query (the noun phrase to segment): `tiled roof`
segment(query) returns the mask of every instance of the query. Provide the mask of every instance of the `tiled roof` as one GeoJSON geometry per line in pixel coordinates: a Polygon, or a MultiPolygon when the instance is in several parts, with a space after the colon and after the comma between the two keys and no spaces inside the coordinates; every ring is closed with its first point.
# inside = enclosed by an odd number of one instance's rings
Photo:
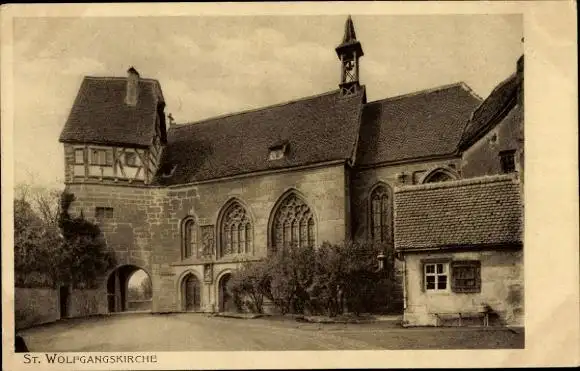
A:
{"type": "Polygon", "coordinates": [[[471,145],[487,132],[500,121],[503,115],[505,115],[516,105],[519,86],[522,82],[518,77],[516,72],[508,78],[500,83],[481,104],[474,112],[461,138],[460,149],[465,149],[471,145]]]}
{"type": "Polygon", "coordinates": [[[523,227],[523,211],[519,183],[512,174],[468,179],[463,180],[404,187],[395,190],[395,224],[394,233],[396,250],[407,250],[431,248],[462,247],[479,245],[521,243],[523,227]]]}
{"type": "Polygon", "coordinates": [[[357,156],[357,165],[369,165],[386,162],[390,162],[423,157],[452,154],[456,151],[462,133],[473,110],[480,104],[481,100],[463,83],[458,83],[452,85],[373,102],[365,105],[357,156]]]}
{"type": "Polygon", "coordinates": [[[337,160],[346,160],[352,157],[360,125],[360,118],[364,94],[363,88],[360,93],[349,97],[341,97],[337,91],[256,110],[210,119],[196,123],[175,126],[168,131],[168,144],[162,158],[162,169],[170,169],[176,165],[175,170],[168,178],[158,174],[155,183],[163,185],[181,184],[218,178],[265,170],[278,169],[337,160]],[[281,159],[269,161],[269,148],[281,143],[286,143],[286,155],[281,159]]]}
{"type": "Polygon", "coordinates": [[[126,89],[127,79],[114,77],[85,77],[82,83],[66,123],[60,137],[60,142],[70,142],[149,146],[156,132],[156,116],[158,103],[164,101],[159,83],[155,80],[139,79],[139,95],[137,105],[133,107],[125,104],[126,89]]]}

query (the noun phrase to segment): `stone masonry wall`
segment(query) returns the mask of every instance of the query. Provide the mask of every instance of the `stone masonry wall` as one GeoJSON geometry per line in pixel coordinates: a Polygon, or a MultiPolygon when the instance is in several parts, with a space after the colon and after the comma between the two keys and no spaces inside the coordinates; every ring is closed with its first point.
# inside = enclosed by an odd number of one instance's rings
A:
{"type": "Polygon", "coordinates": [[[59,302],[59,298],[57,290],[46,288],[15,288],[14,297],[15,301],[14,305],[15,317],[15,329],[17,330],[40,324],[56,321],[60,318],[59,302]]]}
{"type": "Polygon", "coordinates": [[[523,254],[521,250],[490,251],[422,253],[410,253],[405,255],[406,269],[406,307],[403,320],[409,325],[437,325],[436,313],[452,314],[480,311],[484,305],[489,305],[499,317],[500,322],[505,325],[522,326],[524,319],[524,287],[523,254]],[[481,293],[455,293],[450,291],[438,292],[424,292],[423,287],[423,271],[422,260],[433,258],[455,260],[479,260],[481,264],[481,293]]]}
{"type": "Polygon", "coordinates": [[[495,127],[463,153],[462,168],[463,177],[473,177],[487,175],[502,174],[499,152],[507,150],[516,150],[516,169],[523,169],[523,114],[522,110],[516,107],[495,127]]]}
{"type": "MultiPolygon", "coordinates": [[[[193,271],[203,278],[203,261],[189,260],[185,262],[181,261],[181,225],[185,217],[192,216],[199,226],[213,227],[215,244],[219,243],[216,228],[220,211],[232,197],[244,204],[253,221],[254,235],[254,253],[250,258],[260,258],[266,255],[268,243],[268,223],[276,202],[290,190],[295,190],[303,197],[315,214],[316,222],[315,234],[317,243],[325,241],[336,243],[342,242],[346,237],[345,218],[345,177],[343,165],[279,173],[173,188],[152,188],[132,186],[97,184],[68,184],[66,189],[75,194],[76,200],[71,206],[71,215],[80,215],[81,211],[88,220],[96,221],[95,207],[113,207],[113,217],[100,223],[108,245],[115,249],[118,266],[129,264],[144,269],[151,277],[153,288],[153,311],[162,312],[180,310],[179,282],[186,271],[193,271]]],[[[237,263],[231,259],[224,258],[217,261],[213,258],[212,262],[214,283],[204,289],[209,293],[202,297],[202,306],[207,307],[215,304],[217,290],[216,281],[225,271],[235,268],[237,263]]],[[[103,277],[103,288],[106,288],[106,277],[103,277]]]]}
{"type": "MultiPolygon", "coordinates": [[[[181,308],[179,286],[185,272],[193,271],[200,280],[204,277],[203,266],[207,261],[181,261],[181,234],[179,230],[182,220],[188,216],[192,216],[200,226],[213,226],[214,233],[214,249],[220,242],[218,231],[218,218],[221,210],[228,201],[234,198],[242,203],[252,218],[254,232],[253,237],[253,254],[247,258],[263,258],[267,254],[269,221],[277,202],[290,190],[295,190],[303,197],[315,215],[316,221],[315,235],[317,243],[325,242],[338,243],[345,239],[345,211],[344,170],[342,166],[329,167],[274,174],[168,189],[164,208],[165,224],[162,228],[172,233],[164,234],[157,244],[153,264],[159,266],[162,281],[159,299],[159,311],[174,310],[181,308]]],[[[212,284],[204,284],[201,297],[203,310],[215,310],[218,306],[218,282],[221,275],[236,268],[238,264],[235,259],[225,257],[212,260],[212,284]]]]}

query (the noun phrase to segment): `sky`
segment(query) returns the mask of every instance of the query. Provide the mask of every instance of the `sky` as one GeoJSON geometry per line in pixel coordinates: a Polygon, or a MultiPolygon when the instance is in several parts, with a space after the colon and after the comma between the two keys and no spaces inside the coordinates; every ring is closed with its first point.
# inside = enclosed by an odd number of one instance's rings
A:
{"type": "MultiPolygon", "coordinates": [[[[334,49],[342,39],[346,16],[221,16],[31,18],[15,18],[14,25],[13,74],[14,78],[14,156],[15,182],[50,188],[62,188],[64,175],[64,154],[58,139],[84,76],[125,76],[127,68],[134,66],[142,77],[159,79],[167,105],[165,113],[171,113],[177,123],[192,122],[213,116],[261,107],[336,89],[340,78],[340,65],[334,49]]],[[[484,99],[498,83],[515,71],[516,61],[523,51],[522,17],[518,15],[383,15],[379,16],[353,15],[357,38],[362,44],[365,55],[361,58],[360,75],[370,101],[463,81],[484,99]]]]}

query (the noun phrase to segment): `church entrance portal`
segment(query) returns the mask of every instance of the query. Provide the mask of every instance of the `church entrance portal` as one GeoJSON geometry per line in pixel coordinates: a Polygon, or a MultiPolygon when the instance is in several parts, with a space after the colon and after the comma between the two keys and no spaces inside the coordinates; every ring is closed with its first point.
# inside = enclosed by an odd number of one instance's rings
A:
{"type": "Polygon", "coordinates": [[[199,281],[196,276],[192,274],[188,274],[183,280],[181,289],[182,295],[183,310],[188,311],[199,311],[201,307],[201,286],[199,281]]]}
{"type": "Polygon", "coordinates": [[[108,310],[110,312],[143,311],[151,310],[152,294],[152,286],[150,277],[144,270],[136,266],[130,265],[125,265],[114,270],[110,275],[107,282],[108,310]]]}

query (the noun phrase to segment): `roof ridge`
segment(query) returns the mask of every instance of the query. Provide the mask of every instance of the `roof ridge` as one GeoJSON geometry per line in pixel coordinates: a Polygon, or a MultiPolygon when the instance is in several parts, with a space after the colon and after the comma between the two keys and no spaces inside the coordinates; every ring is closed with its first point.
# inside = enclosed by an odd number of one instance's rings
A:
{"type": "Polygon", "coordinates": [[[494,89],[490,92],[486,98],[482,100],[478,106],[473,111],[470,117],[470,121],[475,117],[476,113],[482,108],[484,104],[499,88],[504,86],[512,79],[517,76],[517,72],[514,72],[502,80],[497,84],[495,85],[494,89]]]}
{"type": "Polygon", "coordinates": [[[327,92],[300,98],[294,100],[290,100],[262,107],[245,110],[223,114],[206,118],[196,121],[192,121],[184,123],[178,124],[170,128],[172,130],[182,128],[190,127],[194,125],[201,124],[209,123],[214,120],[222,119],[226,118],[245,114],[258,112],[269,109],[285,106],[303,101],[321,97],[338,93],[340,89],[335,89],[327,92]]]}
{"type": "MultiPolygon", "coordinates": [[[[111,80],[127,80],[127,77],[113,76],[98,76],[86,75],[85,74],[84,79],[99,80],[106,80],[104,81],[111,80]]],[[[158,83],[160,85],[159,80],[151,78],[146,78],[140,77],[139,80],[141,81],[158,83]]]]}
{"type": "Polygon", "coordinates": [[[424,89],[404,94],[386,98],[374,101],[367,103],[367,105],[384,102],[386,101],[390,101],[407,98],[424,94],[428,94],[444,90],[450,89],[454,87],[463,87],[466,91],[470,92],[478,97],[468,85],[463,81],[456,82],[431,88],[424,89]]]}
{"type": "Polygon", "coordinates": [[[423,190],[429,190],[445,188],[450,188],[475,185],[506,182],[519,182],[519,173],[511,173],[509,174],[504,174],[488,175],[470,178],[467,178],[449,181],[423,184],[417,185],[408,185],[395,187],[395,193],[423,190]]]}

